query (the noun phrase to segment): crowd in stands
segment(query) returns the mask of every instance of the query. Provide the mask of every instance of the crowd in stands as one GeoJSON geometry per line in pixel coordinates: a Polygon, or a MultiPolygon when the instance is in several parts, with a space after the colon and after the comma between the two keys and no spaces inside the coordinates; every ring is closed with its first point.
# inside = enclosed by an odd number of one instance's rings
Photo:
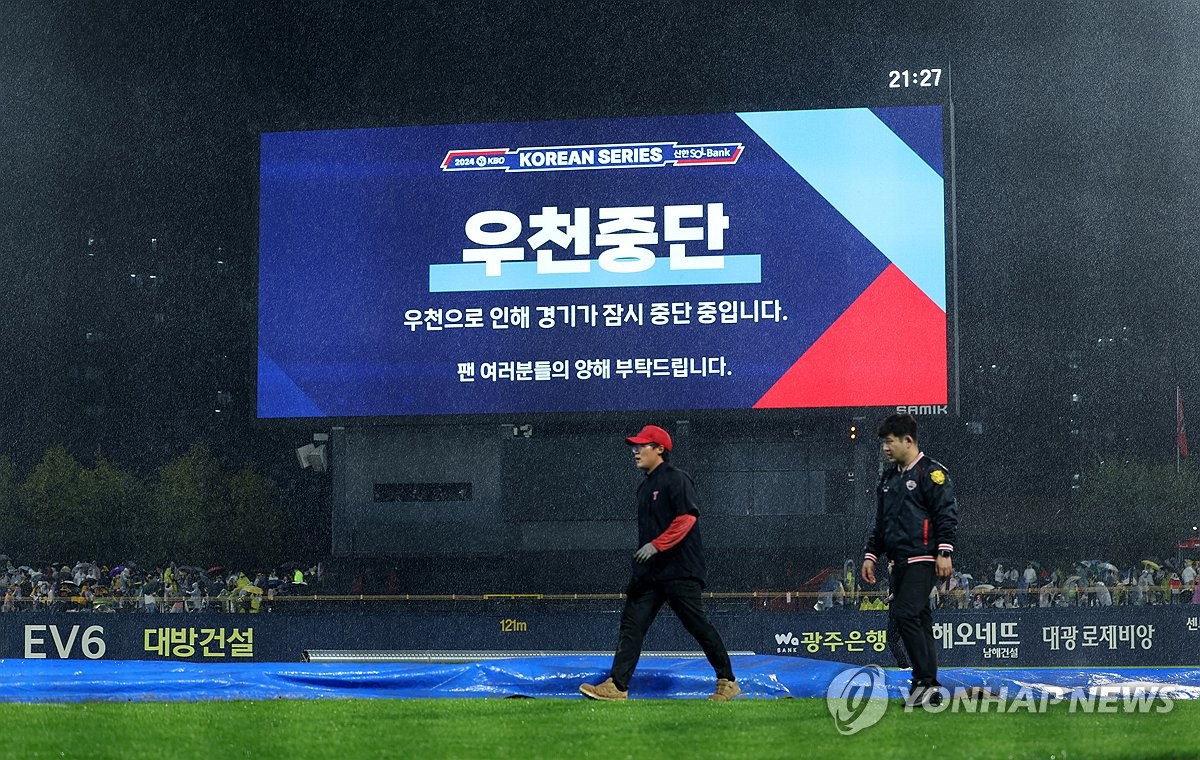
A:
{"type": "Polygon", "coordinates": [[[215,566],[207,569],[177,564],[143,568],[129,562],[111,567],[83,560],[74,564],[15,565],[8,558],[1,556],[5,594],[0,611],[98,612],[193,613],[201,612],[252,613],[269,612],[277,600],[285,597],[310,595],[324,581],[322,564],[307,568],[292,563],[268,571],[252,572],[215,566]]]}
{"type": "MultiPolygon", "coordinates": [[[[366,570],[346,577],[348,588],[332,579],[321,562],[310,567],[288,562],[270,570],[227,569],[217,565],[206,569],[172,562],[164,566],[142,567],[130,562],[111,567],[93,562],[16,564],[0,554],[4,593],[0,612],[45,611],[55,612],[232,613],[269,613],[281,601],[299,602],[334,590],[354,596],[397,595],[398,577],[395,567],[385,577],[366,570]]],[[[931,595],[932,606],[959,609],[1179,604],[1200,604],[1200,561],[1180,558],[1159,562],[1147,559],[1123,569],[1107,561],[1091,559],[1052,569],[1037,562],[993,562],[982,577],[975,577],[963,567],[956,567],[953,576],[937,585],[931,595]]],[[[795,599],[817,609],[886,609],[890,600],[887,573],[881,573],[878,583],[869,587],[861,581],[855,561],[847,559],[840,570],[827,571],[815,593],[798,594],[795,599]]]]}
{"type": "MultiPolygon", "coordinates": [[[[1034,561],[1006,565],[1002,561],[991,564],[985,577],[977,578],[962,568],[956,568],[951,578],[937,584],[931,595],[931,604],[937,607],[960,609],[1182,604],[1200,604],[1200,560],[1168,560],[1162,563],[1147,559],[1123,570],[1108,561],[1092,559],[1077,562],[1067,568],[1049,569],[1034,561]]],[[[816,609],[850,608],[857,609],[886,609],[889,599],[886,575],[873,587],[868,587],[858,578],[854,561],[846,560],[841,574],[831,573],[824,579],[817,595],[816,609]]]]}

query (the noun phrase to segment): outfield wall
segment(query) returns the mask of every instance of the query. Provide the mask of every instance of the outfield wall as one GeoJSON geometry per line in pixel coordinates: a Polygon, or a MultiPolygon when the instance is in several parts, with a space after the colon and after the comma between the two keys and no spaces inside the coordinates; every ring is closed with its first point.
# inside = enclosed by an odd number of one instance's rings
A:
{"type": "MultiPolygon", "coordinates": [[[[336,556],[365,558],[414,557],[431,558],[426,575],[439,576],[447,558],[538,553],[554,547],[564,554],[580,551],[612,555],[606,566],[619,578],[628,575],[635,492],[642,474],[634,467],[624,437],[645,423],[640,418],[610,421],[602,429],[580,430],[578,425],[539,425],[530,438],[513,435],[513,425],[405,426],[335,428],[332,434],[333,551],[336,556]],[[547,469],[544,452],[554,451],[556,461],[576,464],[547,469]]],[[[734,433],[720,423],[669,424],[676,442],[674,462],[694,476],[707,549],[716,551],[750,549],[773,552],[780,557],[817,547],[833,556],[858,557],[870,519],[870,489],[861,485],[875,483],[875,444],[854,447],[846,442],[847,418],[829,416],[805,424],[739,425],[734,433]]],[[[497,561],[491,569],[496,586],[575,591],[572,577],[560,566],[543,578],[537,568],[497,561]]],[[[732,588],[762,582],[756,570],[723,567],[720,578],[732,588]]]]}
{"type": "MultiPolygon", "coordinates": [[[[0,659],[183,660],[197,662],[300,662],[304,650],[568,651],[606,652],[615,646],[619,617],[617,609],[547,610],[548,603],[492,602],[443,605],[440,609],[391,613],[251,614],[58,614],[20,613],[0,616],[0,659]]],[[[1200,644],[1200,607],[1181,606],[944,611],[934,613],[941,663],[948,666],[1112,666],[1189,665],[1197,663],[1196,649],[1200,644]]],[[[888,647],[886,612],[830,611],[824,613],[717,610],[712,616],[731,651],[889,665],[894,662],[888,647]]],[[[646,651],[697,651],[697,647],[670,612],[664,611],[646,638],[646,651]]]]}

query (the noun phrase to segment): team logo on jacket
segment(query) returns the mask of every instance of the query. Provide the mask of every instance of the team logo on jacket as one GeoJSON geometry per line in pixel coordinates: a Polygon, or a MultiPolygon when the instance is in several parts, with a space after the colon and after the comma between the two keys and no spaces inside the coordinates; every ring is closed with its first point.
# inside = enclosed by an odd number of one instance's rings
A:
{"type": "Polygon", "coordinates": [[[914,490],[917,486],[916,481],[912,480],[908,480],[905,484],[906,488],[910,491],[914,490]]]}
{"type": "Polygon", "coordinates": [[[944,472],[940,470],[935,470],[930,473],[930,478],[932,482],[938,485],[943,485],[946,480],[946,476],[944,472]]]}

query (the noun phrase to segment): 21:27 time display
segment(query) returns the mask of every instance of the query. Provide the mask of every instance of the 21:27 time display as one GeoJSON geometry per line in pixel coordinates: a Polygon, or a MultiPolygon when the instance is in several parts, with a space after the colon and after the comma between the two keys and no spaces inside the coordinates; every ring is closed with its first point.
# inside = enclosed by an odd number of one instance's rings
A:
{"type": "Polygon", "coordinates": [[[913,87],[939,87],[943,69],[937,68],[926,68],[918,70],[893,70],[888,73],[888,87],[895,89],[913,87]]]}

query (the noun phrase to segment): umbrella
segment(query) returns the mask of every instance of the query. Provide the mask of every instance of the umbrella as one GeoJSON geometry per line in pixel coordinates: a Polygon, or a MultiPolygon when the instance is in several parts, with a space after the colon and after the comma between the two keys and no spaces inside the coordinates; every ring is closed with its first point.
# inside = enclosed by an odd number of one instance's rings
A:
{"type": "Polygon", "coordinates": [[[1151,560],[1147,559],[1142,559],[1142,564],[1151,569],[1156,570],[1161,570],[1161,565],[1151,560]]]}
{"type": "Polygon", "coordinates": [[[207,571],[208,574],[212,574],[221,572],[223,570],[223,566],[218,565],[210,567],[207,571]]]}
{"type": "Polygon", "coordinates": [[[1114,573],[1118,573],[1118,568],[1111,563],[1106,562],[1102,562],[1097,564],[1098,568],[1114,573]]]}
{"type": "Polygon", "coordinates": [[[109,577],[115,577],[121,574],[125,570],[126,566],[124,565],[118,565],[112,569],[109,573],[109,577]]]}

